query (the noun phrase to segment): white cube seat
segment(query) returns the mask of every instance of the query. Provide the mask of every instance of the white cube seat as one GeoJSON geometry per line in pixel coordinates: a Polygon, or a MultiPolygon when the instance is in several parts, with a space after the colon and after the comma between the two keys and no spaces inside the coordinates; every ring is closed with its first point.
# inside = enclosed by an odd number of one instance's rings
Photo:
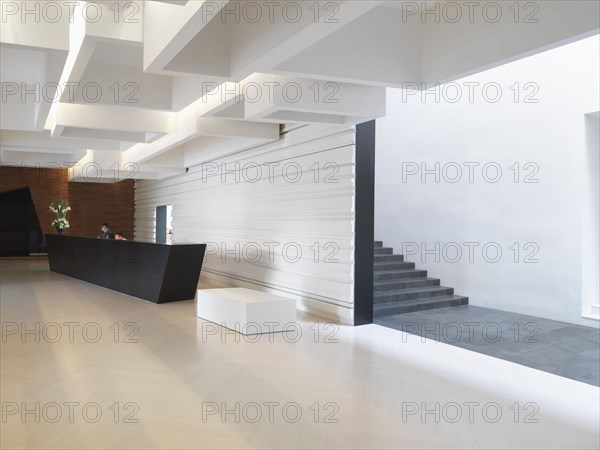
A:
{"type": "Polygon", "coordinates": [[[197,317],[217,324],[245,335],[284,331],[287,324],[295,322],[296,318],[296,304],[295,300],[259,291],[242,288],[222,288],[220,289],[200,289],[197,293],[197,317]]]}

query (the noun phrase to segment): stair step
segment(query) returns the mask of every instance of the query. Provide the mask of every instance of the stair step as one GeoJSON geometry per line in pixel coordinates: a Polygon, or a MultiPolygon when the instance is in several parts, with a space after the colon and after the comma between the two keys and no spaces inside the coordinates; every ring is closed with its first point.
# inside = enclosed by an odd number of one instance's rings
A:
{"type": "Polygon", "coordinates": [[[404,270],[393,270],[379,271],[375,271],[373,276],[374,278],[374,282],[384,280],[395,280],[407,278],[427,277],[427,270],[413,269],[406,269],[404,270]]]}
{"type": "Polygon", "coordinates": [[[375,261],[374,264],[374,272],[384,271],[389,270],[394,270],[394,271],[406,269],[415,269],[415,262],[397,261],[375,261]]]}
{"type": "Polygon", "coordinates": [[[378,304],[374,305],[374,318],[382,317],[419,311],[435,309],[455,306],[466,305],[468,304],[468,297],[453,295],[449,295],[445,296],[440,296],[415,300],[378,304]]]}
{"type": "Polygon", "coordinates": [[[386,254],[393,254],[393,248],[389,247],[374,247],[374,253],[375,255],[386,254]]]}
{"type": "Polygon", "coordinates": [[[391,261],[404,261],[404,257],[405,256],[396,254],[397,255],[391,254],[375,254],[374,257],[374,262],[391,261]]]}
{"type": "Polygon", "coordinates": [[[374,265],[373,269],[374,309],[375,318],[418,311],[442,308],[468,304],[468,297],[454,295],[454,289],[450,287],[440,286],[440,279],[427,277],[427,271],[414,268],[416,263],[404,261],[403,255],[393,255],[393,248],[383,247],[383,241],[374,241],[374,265]]]}
{"type": "Polygon", "coordinates": [[[374,293],[386,291],[415,288],[419,287],[436,286],[440,286],[440,279],[424,277],[418,277],[416,278],[407,278],[396,280],[385,280],[381,281],[379,280],[374,282],[374,293]]]}
{"type": "Polygon", "coordinates": [[[443,286],[427,286],[429,287],[424,287],[401,289],[379,292],[374,292],[374,303],[376,304],[405,301],[439,296],[452,295],[454,294],[454,288],[443,286]]]}

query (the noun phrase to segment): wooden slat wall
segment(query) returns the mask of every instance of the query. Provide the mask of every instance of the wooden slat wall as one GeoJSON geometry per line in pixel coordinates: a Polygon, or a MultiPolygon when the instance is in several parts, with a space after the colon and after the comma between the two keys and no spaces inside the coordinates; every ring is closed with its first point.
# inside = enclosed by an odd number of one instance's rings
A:
{"type": "Polygon", "coordinates": [[[57,233],[50,225],[55,216],[48,209],[51,201],[57,198],[62,198],[67,200],[72,208],[67,217],[71,225],[66,234],[86,236],[98,236],[101,223],[109,222],[113,231],[121,231],[129,237],[133,237],[134,227],[134,217],[135,181],[127,180],[115,184],[105,183],[69,183],[67,169],[50,169],[6,166],[0,165],[0,192],[29,187],[40,223],[44,233],[57,233]]]}
{"type": "Polygon", "coordinates": [[[187,174],[159,181],[138,181],[136,187],[135,239],[150,240],[154,238],[155,226],[154,217],[156,205],[173,205],[173,242],[204,242],[209,243],[200,288],[215,284],[222,286],[242,286],[285,295],[297,299],[299,308],[346,323],[351,323],[353,316],[354,192],[355,128],[310,125],[286,129],[279,141],[233,154],[208,155],[205,164],[191,168],[187,174]],[[237,183],[232,173],[222,180],[221,173],[210,173],[225,162],[228,169],[234,169],[236,162],[248,168],[237,183]],[[250,182],[258,173],[252,166],[277,163],[271,179],[267,165],[262,168],[263,175],[258,182],[250,182]],[[292,182],[298,164],[302,170],[300,180],[292,182]],[[325,169],[326,163],[335,163],[338,171],[333,175],[335,169],[325,169]],[[287,179],[281,174],[286,163],[289,170],[287,179]],[[279,244],[273,251],[268,251],[272,241],[279,244]],[[297,248],[301,248],[301,258],[295,262],[297,248]],[[324,262],[326,256],[335,252],[331,262],[324,262]],[[323,182],[328,174],[330,182],[323,182]],[[287,244],[287,254],[282,250],[287,244]],[[315,243],[319,249],[317,258],[315,243]]]}

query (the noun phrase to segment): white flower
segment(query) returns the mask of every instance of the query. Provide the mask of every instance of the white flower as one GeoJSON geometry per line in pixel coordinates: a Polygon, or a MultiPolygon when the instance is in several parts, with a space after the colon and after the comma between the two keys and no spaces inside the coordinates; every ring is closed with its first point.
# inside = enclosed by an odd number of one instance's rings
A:
{"type": "Polygon", "coordinates": [[[52,222],[52,226],[55,228],[62,229],[69,228],[70,225],[69,224],[68,220],[67,220],[63,218],[58,218],[60,219],[56,219],[52,222]]]}
{"type": "Polygon", "coordinates": [[[52,202],[49,206],[49,210],[55,214],[56,216],[55,220],[52,222],[52,226],[59,229],[69,228],[69,223],[66,217],[66,213],[72,209],[64,199],[59,199],[52,202]]]}

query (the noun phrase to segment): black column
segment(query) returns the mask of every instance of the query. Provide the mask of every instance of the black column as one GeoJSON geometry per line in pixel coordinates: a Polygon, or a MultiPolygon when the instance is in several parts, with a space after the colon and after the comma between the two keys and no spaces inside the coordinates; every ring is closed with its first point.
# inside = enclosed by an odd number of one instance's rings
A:
{"type": "Polygon", "coordinates": [[[13,190],[0,193],[0,256],[28,256],[32,253],[36,253],[44,251],[43,238],[39,221],[29,187],[13,190]]]}
{"type": "Polygon", "coordinates": [[[375,120],[357,125],[356,130],[356,174],[355,223],[355,254],[354,293],[355,306],[354,315],[354,325],[361,325],[373,323],[373,258],[374,238],[375,148],[375,120]]]}

